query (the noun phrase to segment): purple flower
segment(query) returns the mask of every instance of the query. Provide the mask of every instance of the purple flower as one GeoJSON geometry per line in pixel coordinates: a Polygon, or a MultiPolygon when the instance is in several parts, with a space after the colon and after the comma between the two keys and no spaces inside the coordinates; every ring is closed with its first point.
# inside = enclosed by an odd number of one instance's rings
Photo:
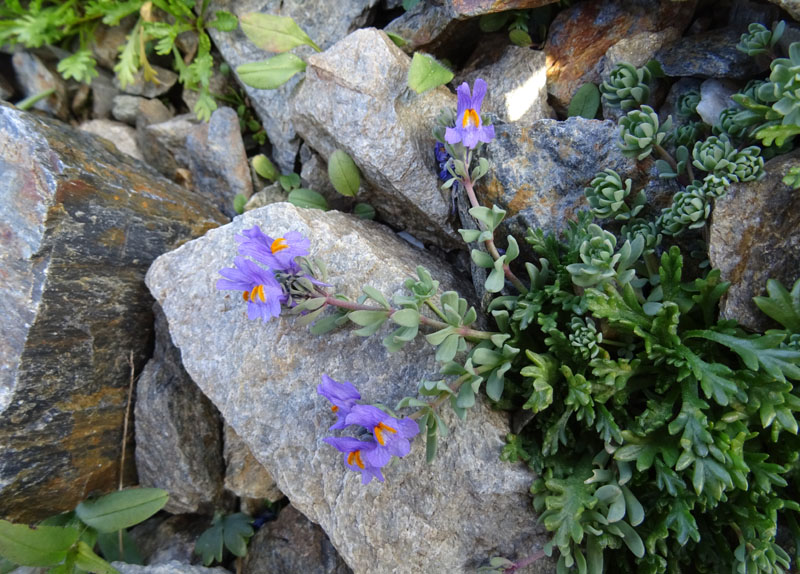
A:
{"type": "Polygon", "coordinates": [[[415,421],[407,418],[397,419],[389,415],[380,409],[370,405],[357,405],[353,406],[345,421],[347,425],[356,424],[363,426],[372,433],[378,446],[377,450],[385,450],[386,454],[403,457],[410,451],[410,440],[419,433],[419,427],[415,421]]]}
{"type": "Polygon", "coordinates": [[[216,288],[220,290],[232,290],[243,291],[243,299],[248,302],[248,318],[252,320],[261,318],[264,322],[280,315],[281,303],[286,301],[287,297],[272,272],[241,256],[234,259],[235,268],[224,268],[219,272],[224,278],[217,281],[216,288]]]}
{"type": "Polygon", "coordinates": [[[351,437],[328,437],[323,440],[345,454],[344,460],[347,467],[351,469],[362,473],[362,484],[367,484],[375,477],[380,483],[385,481],[380,469],[387,464],[392,457],[378,448],[378,444],[372,441],[364,441],[351,437]]]}
{"type": "Polygon", "coordinates": [[[345,419],[349,415],[352,408],[361,397],[361,395],[352,383],[346,381],[341,383],[334,380],[326,374],[322,374],[322,384],[318,385],[317,392],[332,403],[331,410],[337,415],[338,419],[336,423],[330,427],[330,430],[342,429],[347,426],[345,419]]]}
{"type": "Polygon", "coordinates": [[[294,262],[295,257],[308,255],[309,251],[310,241],[297,231],[288,231],[283,237],[273,238],[263,233],[257,225],[236,235],[236,239],[239,243],[239,251],[240,255],[250,256],[257,261],[276,271],[293,272],[299,271],[299,266],[294,262]]]}
{"type": "Polygon", "coordinates": [[[486,92],[486,82],[480,78],[475,81],[473,93],[471,96],[469,85],[465,82],[460,85],[457,90],[458,98],[456,124],[454,128],[447,127],[444,139],[451,144],[462,142],[464,146],[471,149],[476,147],[479,141],[487,143],[494,139],[494,127],[490,125],[483,125],[480,114],[482,102],[486,92]]]}

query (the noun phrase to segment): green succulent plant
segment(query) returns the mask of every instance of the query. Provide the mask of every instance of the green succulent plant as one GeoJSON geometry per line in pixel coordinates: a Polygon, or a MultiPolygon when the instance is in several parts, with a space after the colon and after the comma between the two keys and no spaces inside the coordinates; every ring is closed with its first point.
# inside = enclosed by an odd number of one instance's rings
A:
{"type": "Polygon", "coordinates": [[[571,331],[568,337],[569,343],[577,352],[577,354],[585,360],[589,360],[595,358],[599,353],[601,349],[599,346],[603,339],[602,332],[598,331],[593,320],[589,318],[584,319],[574,315],[569,326],[571,331]]]}
{"type": "Polygon", "coordinates": [[[718,124],[714,126],[714,131],[715,135],[727,134],[732,137],[743,137],[746,133],[749,126],[745,123],[739,121],[742,108],[738,107],[730,107],[723,110],[720,114],[718,124]]]}
{"type": "Polygon", "coordinates": [[[735,47],[740,51],[752,56],[769,53],[782,36],[785,28],[785,21],[780,21],[774,25],[772,30],[767,29],[765,26],[759,23],[751,23],[748,28],[748,32],[742,35],[740,41],[735,47]]]}
{"type": "Polygon", "coordinates": [[[753,181],[761,178],[765,175],[764,168],[764,160],[761,154],[761,149],[757,146],[750,146],[736,153],[733,164],[733,169],[730,175],[735,181],[753,181]]]}
{"type": "Polygon", "coordinates": [[[670,115],[662,125],[656,113],[651,107],[644,105],[638,110],[633,110],[620,119],[620,139],[619,146],[624,155],[641,160],[650,155],[654,146],[660,146],[668,141],[672,125],[672,119],[670,115]]]}
{"type": "Polygon", "coordinates": [[[697,140],[703,135],[705,128],[705,123],[697,121],[693,121],[677,128],[675,132],[675,144],[678,146],[692,147],[697,140]]]}
{"type": "Polygon", "coordinates": [[[608,81],[604,81],[600,86],[600,92],[608,105],[626,111],[634,109],[649,101],[650,91],[649,83],[651,79],[650,71],[645,67],[638,69],[626,62],[619,62],[612,71],[608,81]]]}
{"type": "Polygon", "coordinates": [[[795,189],[800,188],[800,166],[792,166],[788,171],[786,175],[782,178],[782,182],[787,185],[795,189]]]}
{"type": "MultiPolygon", "coordinates": [[[[800,43],[796,42],[789,47],[789,58],[782,58],[774,60],[771,65],[770,83],[773,89],[774,102],[772,108],[782,116],[782,125],[800,125],[800,43]]],[[[762,89],[759,89],[758,95],[762,95],[762,89]]],[[[765,93],[767,84],[762,86],[765,93]]]]}
{"type": "Polygon", "coordinates": [[[628,178],[623,182],[618,173],[612,169],[608,168],[594,176],[589,187],[585,187],[585,195],[594,216],[600,219],[613,218],[620,220],[627,220],[637,215],[644,206],[646,199],[642,190],[636,195],[633,206],[629,207],[626,201],[631,192],[632,179],[628,178]]]}
{"type": "Polygon", "coordinates": [[[695,181],[684,190],[676,193],[671,206],[663,210],[658,220],[659,226],[665,234],[674,236],[678,235],[687,229],[695,229],[703,226],[710,214],[711,206],[702,183],[695,181]]]}
{"type": "Polygon", "coordinates": [[[621,232],[622,236],[631,241],[635,241],[640,235],[644,242],[644,253],[653,253],[662,240],[662,236],[655,222],[642,219],[638,219],[630,222],[622,227],[621,232]]]}
{"type": "Polygon", "coordinates": [[[721,176],[713,173],[706,176],[703,181],[703,190],[706,197],[717,199],[723,197],[727,192],[732,180],[726,176],[721,176]]]}
{"type": "Polygon", "coordinates": [[[723,134],[719,136],[711,136],[701,142],[697,142],[694,147],[692,153],[693,160],[692,164],[699,169],[703,170],[710,173],[729,173],[733,171],[737,152],[727,135],[723,134]]]}
{"type": "Polygon", "coordinates": [[[701,99],[701,95],[699,90],[693,89],[681,95],[678,100],[677,107],[678,112],[681,116],[690,117],[697,115],[697,107],[701,99]]]}
{"type": "Polygon", "coordinates": [[[572,276],[573,283],[579,286],[586,287],[595,285],[616,275],[615,268],[620,258],[620,254],[615,252],[617,241],[615,235],[594,224],[590,224],[587,229],[588,235],[579,248],[579,256],[582,262],[567,266],[567,270],[572,276]]]}

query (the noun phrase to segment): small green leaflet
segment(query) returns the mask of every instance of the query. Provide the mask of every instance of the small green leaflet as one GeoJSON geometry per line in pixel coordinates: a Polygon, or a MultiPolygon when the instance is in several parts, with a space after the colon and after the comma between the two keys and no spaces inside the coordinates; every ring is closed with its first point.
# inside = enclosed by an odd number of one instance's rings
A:
{"type": "Polygon", "coordinates": [[[317,192],[313,190],[305,188],[298,188],[293,190],[289,193],[288,200],[289,202],[298,207],[316,209],[327,211],[328,207],[327,202],[323,196],[317,192]]]}
{"type": "Polygon", "coordinates": [[[336,191],[345,196],[350,197],[354,197],[358,192],[360,184],[360,173],[358,168],[350,156],[342,150],[336,149],[331,155],[328,161],[328,173],[330,181],[336,191]]]}
{"type": "Polygon", "coordinates": [[[414,54],[408,73],[408,84],[410,88],[419,94],[450,82],[454,76],[453,72],[441,64],[436,59],[429,55],[418,52],[414,54]]]}
{"type": "Polygon", "coordinates": [[[270,161],[268,157],[262,154],[258,154],[251,159],[251,165],[258,175],[266,180],[273,181],[277,180],[280,174],[274,164],[270,161]]]}
{"type": "Polygon", "coordinates": [[[370,204],[366,203],[359,203],[354,206],[353,210],[353,214],[362,219],[366,219],[370,220],[374,219],[376,215],[376,211],[370,204]]]}
{"type": "Polygon", "coordinates": [[[297,24],[291,17],[257,13],[249,13],[241,16],[241,27],[248,38],[258,47],[267,51],[279,53],[286,52],[297,46],[308,45],[320,52],[321,50],[297,24]]]}
{"type": "Polygon", "coordinates": [[[235,30],[238,24],[238,18],[233,14],[226,11],[216,11],[214,20],[206,23],[206,27],[215,28],[221,31],[229,32],[235,30]]]}
{"type": "Polygon", "coordinates": [[[600,104],[600,93],[596,85],[592,83],[586,83],[578,89],[570,102],[567,112],[568,117],[580,116],[589,119],[594,119],[598,111],[600,104]]]}
{"type": "Polygon", "coordinates": [[[305,70],[306,64],[302,59],[292,53],[284,53],[263,61],[247,63],[237,67],[236,71],[241,81],[250,86],[259,89],[276,89],[285,83],[297,73],[305,70]]]}
{"type": "Polygon", "coordinates": [[[244,208],[247,202],[247,198],[244,194],[238,193],[234,198],[233,205],[234,211],[238,214],[244,213],[244,208]]]}
{"type": "Polygon", "coordinates": [[[166,503],[168,499],[168,493],[162,489],[152,488],[134,488],[110,493],[92,501],[85,501],[78,505],[75,511],[77,515],[83,522],[101,532],[114,532],[137,524],[145,520],[160,510],[166,503]]]}
{"type": "Polygon", "coordinates": [[[215,516],[212,526],[199,537],[195,545],[195,553],[201,555],[205,566],[209,565],[215,560],[221,563],[223,556],[223,546],[236,556],[241,557],[247,554],[247,543],[254,533],[252,526],[252,518],[244,513],[237,513],[223,517],[219,515],[215,516]]]}
{"type": "Polygon", "coordinates": [[[784,145],[786,140],[796,135],[800,134],[800,126],[792,125],[774,125],[760,129],[755,135],[756,138],[762,140],[764,146],[772,146],[773,144],[779,147],[784,145]]]}

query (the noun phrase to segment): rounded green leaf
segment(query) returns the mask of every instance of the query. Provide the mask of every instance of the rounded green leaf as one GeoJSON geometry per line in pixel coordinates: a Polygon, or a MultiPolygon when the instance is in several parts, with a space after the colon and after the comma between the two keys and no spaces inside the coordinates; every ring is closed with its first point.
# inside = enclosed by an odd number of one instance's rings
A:
{"type": "Polygon", "coordinates": [[[358,192],[360,184],[360,173],[358,168],[350,156],[342,150],[337,149],[331,155],[328,161],[328,173],[330,181],[336,191],[345,196],[350,197],[354,197],[358,192]]]}
{"type": "Polygon", "coordinates": [[[586,83],[578,89],[570,102],[567,112],[568,117],[580,116],[589,119],[595,118],[600,105],[600,93],[596,85],[592,83],[586,83]]]}
{"type": "Polygon", "coordinates": [[[415,327],[419,326],[420,319],[418,310],[412,309],[403,309],[397,311],[392,314],[391,318],[393,322],[401,326],[408,327],[415,327]]]}
{"type": "Polygon", "coordinates": [[[78,539],[80,534],[77,529],[69,527],[47,526],[40,526],[35,529],[23,524],[14,524],[5,520],[0,520],[0,555],[17,564],[24,566],[49,566],[58,564],[65,559],[68,551],[78,539]]]}
{"type": "Polygon", "coordinates": [[[268,157],[262,154],[258,154],[252,158],[251,163],[254,169],[259,176],[267,180],[274,181],[281,175],[274,164],[270,161],[268,157]]]}
{"type": "Polygon", "coordinates": [[[239,192],[234,198],[233,204],[234,210],[237,214],[243,214],[245,205],[247,202],[247,197],[239,192]]]}
{"type": "Polygon", "coordinates": [[[362,219],[371,220],[375,218],[376,214],[374,207],[367,203],[357,203],[353,209],[353,214],[362,219]]]}
{"type": "Polygon", "coordinates": [[[298,207],[324,210],[325,212],[328,208],[327,202],[323,196],[317,192],[310,189],[302,188],[292,190],[289,194],[288,199],[289,202],[298,207]]]}
{"type": "Polygon", "coordinates": [[[408,86],[417,93],[421,93],[445,84],[451,81],[454,76],[453,72],[444,66],[431,56],[419,52],[415,52],[408,73],[408,86]]]}
{"type": "Polygon", "coordinates": [[[237,67],[236,71],[241,81],[250,86],[259,89],[276,89],[285,83],[297,73],[306,69],[306,62],[292,53],[283,53],[264,61],[247,63],[237,67]]]}
{"type": "Polygon", "coordinates": [[[509,38],[512,43],[518,46],[523,47],[528,47],[532,45],[533,41],[528,33],[521,29],[517,28],[509,32],[509,38]]]}
{"type": "Polygon", "coordinates": [[[297,24],[291,17],[260,13],[246,13],[241,18],[241,27],[246,36],[259,48],[272,52],[286,52],[297,46],[308,45],[318,51],[322,51],[297,24]]]}
{"type": "Polygon", "coordinates": [[[163,508],[168,499],[168,493],[162,489],[152,488],[134,488],[110,493],[95,500],[82,502],[75,510],[77,515],[83,522],[101,532],[113,532],[133,526],[142,522],[163,508]]]}

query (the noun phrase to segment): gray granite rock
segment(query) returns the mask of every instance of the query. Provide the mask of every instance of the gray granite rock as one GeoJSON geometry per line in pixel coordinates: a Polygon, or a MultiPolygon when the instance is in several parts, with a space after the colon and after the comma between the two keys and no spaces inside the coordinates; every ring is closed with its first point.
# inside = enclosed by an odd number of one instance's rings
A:
{"type": "Polygon", "coordinates": [[[503,238],[509,233],[522,238],[528,227],[541,228],[547,232],[563,230],[578,209],[586,206],[584,188],[596,174],[606,168],[615,169],[623,179],[631,177],[637,190],[649,177],[649,162],[636,162],[622,155],[617,145],[618,131],[615,123],[574,117],[564,121],[540,120],[529,126],[511,124],[495,126],[496,139],[487,146],[487,152],[493,163],[493,169],[478,185],[476,191],[483,205],[496,204],[508,212],[499,235],[503,238]]]}
{"type": "Polygon", "coordinates": [[[92,105],[92,116],[96,119],[104,119],[111,116],[114,105],[114,99],[120,93],[114,84],[112,75],[101,68],[99,68],[97,77],[92,79],[91,85],[92,105]]]}
{"type": "Polygon", "coordinates": [[[139,160],[143,159],[136,140],[136,131],[131,127],[125,124],[105,119],[95,119],[80,124],[79,129],[106,139],[120,151],[139,160]]]}
{"type": "Polygon", "coordinates": [[[489,87],[482,109],[482,113],[490,113],[501,122],[517,122],[528,125],[537,119],[555,118],[555,113],[547,102],[546,71],[546,57],[544,52],[510,45],[502,53],[499,60],[460,75],[454,81],[454,86],[466,81],[471,87],[477,78],[483,78],[489,87]]]}
{"type": "Polygon", "coordinates": [[[135,74],[133,83],[128,84],[123,87],[116,75],[114,81],[116,87],[126,94],[141,96],[147,98],[154,98],[166,94],[176,83],[178,79],[178,75],[171,70],[154,65],[152,67],[156,74],[156,81],[145,81],[143,73],[141,69],[135,74]]]}
{"type": "Polygon", "coordinates": [[[175,561],[171,562],[144,566],[129,564],[121,562],[111,562],[112,566],[122,574],[231,574],[228,570],[220,567],[208,568],[201,566],[195,566],[175,561]]]}
{"type": "MultiPolygon", "coordinates": [[[[152,302],[141,280],[152,259],[219,224],[222,218],[213,208],[98,137],[0,104],[0,232],[3,238],[0,251],[0,314],[4,319],[0,348],[0,515],[11,520],[33,521],[73,508],[90,494],[118,488],[120,449],[130,376],[129,357],[132,350],[136,374],[149,356],[152,333],[152,302]]],[[[127,466],[133,470],[132,446],[127,466]]]]}
{"type": "Polygon", "coordinates": [[[705,78],[723,78],[746,79],[766,71],[765,63],[736,49],[742,30],[731,28],[713,30],[681,38],[659,50],[653,58],[659,63],[667,76],[674,77],[695,76],[705,78]]]}
{"type": "Polygon", "coordinates": [[[153,356],[142,371],[136,388],[135,419],[136,445],[135,458],[140,483],[145,486],[165,489],[170,495],[164,510],[173,514],[192,513],[212,514],[219,505],[223,487],[223,450],[219,412],[203,394],[183,368],[179,350],[173,345],[169,335],[167,321],[157,304],[154,309],[156,341],[153,356]]]}
{"type": "Polygon", "coordinates": [[[800,2],[797,0],[768,0],[777,5],[782,9],[787,11],[796,21],[800,21],[800,2]]]}
{"type": "Polygon", "coordinates": [[[721,302],[721,317],[735,319],[752,330],[762,331],[774,326],[771,320],[760,312],[752,301],[755,296],[765,295],[766,281],[771,278],[779,280],[789,289],[800,276],[800,194],[781,181],[791,167],[800,166],[800,150],[775,158],[765,164],[766,177],[759,181],[733,184],[726,196],[716,202],[712,216],[709,239],[709,257],[712,267],[721,269],[723,280],[731,281],[732,285],[721,302]]]}
{"type": "Polygon", "coordinates": [[[158,99],[149,99],[138,96],[121,94],[114,97],[112,101],[112,114],[115,119],[141,129],[149,125],[166,122],[172,118],[174,114],[158,99]]]}
{"type": "Polygon", "coordinates": [[[673,128],[677,128],[686,124],[692,121],[698,121],[696,116],[689,117],[681,115],[678,105],[681,97],[691,91],[695,91],[699,92],[702,84],[702,80],[695,78],[681,78],[671,86],[664,102],[658,111],[659,119],[662,123],[666,120],[668,116],[672,116],[673,128]]]}
{"type": "Polygon", "coordinates": [[[267,470],[257,461],[246,444],[229,425],[224,425],[224,444],[225,472],[224,485],[226,489],[241,498],[258,499],[265,499],[275,503],[284,496],[277,487],[274,480],[267,470]]]}
{"type": "Polygon", "coordinates": [[[713,126],[719,122],[720,113],[725,109],[736,105],[731,96],[739,91],[739,85],[730,81],[723,81],[712,78],[706,80],[702,83],[700,88],[701,98],[697,108],[697,113],[705,123],[713,126]]]}
{"type": "Polygon", "coordinates": [[[244,210],[247,211],[260,208],[272,203],[285,202],[287,199],[287,194],[277,182],[265,187],[251,196],[245,205],[244,210]]]}
{"type": "MultiPolygon", "coordinates": [[[[345,0],[334,2],[323,0],[213,0],[209,6],[209,13],[218,10],[227,10],[239,16],[252,12],[260,12],[292,17],[303,30],[324,50],[353,30],[367,24],[379,0],[345,0]]],[[[241,84],[263,125],[273,146],[273,159],[284,173],[293,172],[300,142],[291,121],[291,98],[302,76],[298,75],[277,90],[260,90],[241,84]]],[[[263,60],[273,55],[258,48],[247,39],[241,29],[230,32],[222,32],[210,28],[209,33],[223,58],[234,70],[241,64],[263,60]]],[[[294,51],[304,57],[312,53],[311,48],[306,47],[294,51]]]]}
{"type": "Polygon", "coordinates": [[[281,511],[276,521],[267,524],[251,539],[242,569],[242,574],[262,574],[266,572],[273,574],[351,574],[352,572],[338,554],[323,530],[304,516],[290,505],[281,511]]]}
{"type": "MultiPolygon", "coordinates": [[[[298,510],[322,527],[348,565],[357,573],[469,572],[491,555],[525,556],[547,541],[531,510],[527,494],[532,476],[523,466],[503,463],[498,458],[508,426],[507,418],[479,400],[464,422],[457,422],[450,411],[442,412],[452,430],[432,465],[424,462],[424,445],[417,439],[409,456],[386,470],[386,482],[362,485],[359,475],[344,468],[341,454],[322,441],[333,421],[328,402],[315,393],[322,374],[354,382],[365,400],[393,404],[404,395],[415,393],[418,381],[437,372],[432,349],[419,338],[397,354],[388,354],[380,342],[382,333],[364,340],[346,328],[318,338],[296,324],[292,317],[283,317],[264,324],[247,320],[240,295],[214,289],[218,269],[231,266],[236,250],[235,234],[256,224],[274,236],[293,229],[311,238],[312,256],[325,260],[333,290],[356,298],[361,285],[369,284],[389,295],[404,292],[403,283],[419,263],[430,269],[443,288],[469,293],[469,286],[456,279],[445,264],[403,243],[379,225],[337,212],[299,209],[283,202],[252,211],[159,259],[148,272],[147,283],[169,319],[172,340],[180,350],[187,371],[214,403],[298,510]]],[[[553,572],[553,564],[545,561],[539,572],[553,572]]]]}
{"type": "Polygon", "coordinates": [[[33,54],[23,51],[17,51],[12,58],[12,64],[16,77],[24,98],[30,97],[49,90],[55,90],[52,94],[34,104],[34,108],[61,119],[66,119],[69,115],[69,105],[66,85],[62,78],[55,71],[50,69],[40,58],[33,54]]]}
{"type": "Polygon", "coordinates": [[[171,516],[165,513],[161,513],[132,528],[128,531],[145,563],[150,565],[161,564],[175,561],[186,564],[198,564],[202,561],[200,556],[194,552],[195,544],[200,535],[210,526],[211,518],[206,516],[188,515],[179,515],[171,516]]]}
{"type": "Polygon", "coordinates": [[[192,160],[187,149],[187,138],[196,130],[203,128],[193,114],[182,114],[166,121],[158,123],[139,125],[137,130],[140,148],[144,156],[146,162],[168,178],[174,179],[177,170],[182,168],[187,169],[191,164],[192,160]]]}
{"type": "Polygon", "coordinates": [[[323,53],[309,57],[306,77],[295,97],[293,122],[298,132],[312,148],[327,159],[335,149],[342,149],[352,157],[369,189],[363,199],[372,204],[383,218],[392,225],[407,231],[421,240],[444,246],[460,245],[460,239],[449,221],[451,206],[439,189],[438,177],[434,170],[432,125],[443,107],[455,107],[455,98],[444,86],[418,96],[406,87],[409,59],[381,30],[364,29],[355,32],[323,53]]]}
{"type": "Polygon", "coordinates": [[[222,212],[230,216],[236,215],[232,205],[234,198],[238,193],[248,198],[253,194],[253,186],[249,166],[236,111],[228,107],[221,107],[213,112],[208,123],[201,123],[187,135],[185,144],[195,191],[217,204],[222,212]]]}

